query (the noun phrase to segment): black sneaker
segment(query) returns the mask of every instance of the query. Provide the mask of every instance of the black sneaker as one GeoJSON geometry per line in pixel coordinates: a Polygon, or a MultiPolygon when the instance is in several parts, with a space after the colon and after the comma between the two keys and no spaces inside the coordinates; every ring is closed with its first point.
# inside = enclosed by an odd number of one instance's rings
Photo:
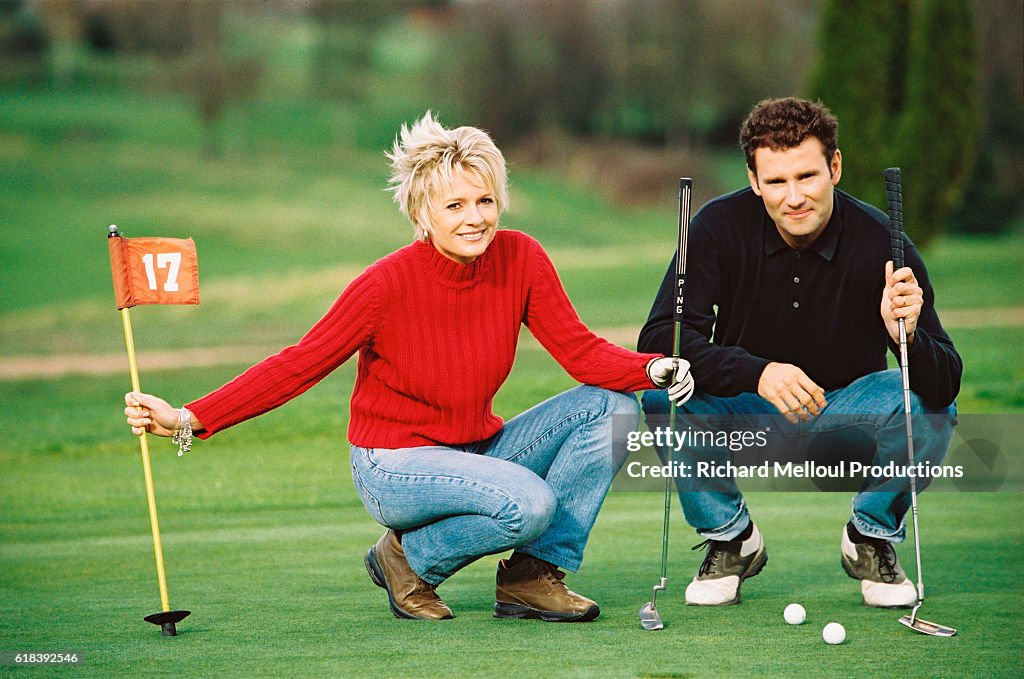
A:
{"type": "Polygon", "coordinates": [[[848,576],[861,581],[861,589],[864,605],[883,608],[910,608],[916,603],[917,595],[916,588],[907,578],[899,563],[893,544],[886,540],[864,536],[855,529],[850,523],[844,526],[841,542],[841,563],[848,576]],[[854,531],[856,542],[851,538],[850,531],[854,531]]]}
{"type": "Polygon", "coordinates": [[[743,580],[758,575],[768,560],[761,534],[752,521],[749,526],[749,537],[740,536],[730,541],[707,540],[697,545],[693,549],[707,548],[707,553],[696,576],[687,587],[685,597],[687,605],[712,606],[737,604],[740,600],[740,587],[743,580]]]}

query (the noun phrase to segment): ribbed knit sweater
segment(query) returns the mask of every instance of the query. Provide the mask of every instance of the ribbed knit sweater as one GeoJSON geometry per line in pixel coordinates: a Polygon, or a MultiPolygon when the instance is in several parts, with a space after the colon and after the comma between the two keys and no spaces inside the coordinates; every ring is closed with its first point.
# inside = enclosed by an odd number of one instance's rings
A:
{"type": "Polygon", "coordinates": [[[570,303],[551,261],[538,242],[519,231],[499,230],[485,253],[468,266],[446,258],[428,243],[417,241],[390,254],[369,267],[347,287],[325,316],[297,343],[264,360],[215,391],[187,405],[204,427],[202,438],[270,410],[303,393],[359,351],[357,376],[350,404],[349,442],[360,446],[390,449],[431,445],[458,445],[486,439],[499,431],[504,421],[492,412],[493,398],[512,368],[521,324],[525,324],[540,343],[576,381],[621,392],[653,388],[645,370],[646,362],[660,354],[638,354],[610,343],[589,332],[570,303]]]}

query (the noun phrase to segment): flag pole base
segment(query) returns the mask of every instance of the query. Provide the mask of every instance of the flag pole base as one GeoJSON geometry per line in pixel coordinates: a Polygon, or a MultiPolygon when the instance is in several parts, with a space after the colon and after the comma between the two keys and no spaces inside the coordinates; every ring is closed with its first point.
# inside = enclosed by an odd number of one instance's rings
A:
{"type": "Polygon", "coordinates": [[[160,625],[163,636],[177,636],[176,623],[182,620],[190,614],[190,611],[184,610],[176,611],[165,611],[147,616],[143,619],[155,625],[160,625]]]}

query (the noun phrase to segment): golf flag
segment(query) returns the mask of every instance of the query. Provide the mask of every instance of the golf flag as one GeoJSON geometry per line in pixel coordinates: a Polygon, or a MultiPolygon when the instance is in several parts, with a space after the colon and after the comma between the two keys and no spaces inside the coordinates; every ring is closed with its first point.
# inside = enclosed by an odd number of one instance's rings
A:
{"type": "Polygon", "coordinates": [[[149,237],[127,238],[112,233],[108,240],[117,308],[122,309],[142,304],[199,304],[198,268],[195,244],[191,238],[185,239],[149,237]]]}
{"type": "MultiPolygon", "coordinates": [[[[199,304],[197,256],[193,239],[155,238],[123,238],[115,225],[109,225],[107,237],[117,306],[121,313],[133,392],[141,390],[129,308],[139,304],[199,304]]],[[[156,503],[147,438],[145,433],[139,437],[153,540],[158,584],[162,608],[160,612],[144,617],[146,621],[160,626],[164,636],[177,636],[176,624],[189,615],[190,611],[170,609],[156,507],[156,503]]],[[[185,427],[189,439],[179,446],[190,446],[190,429],[185,427]]]]}

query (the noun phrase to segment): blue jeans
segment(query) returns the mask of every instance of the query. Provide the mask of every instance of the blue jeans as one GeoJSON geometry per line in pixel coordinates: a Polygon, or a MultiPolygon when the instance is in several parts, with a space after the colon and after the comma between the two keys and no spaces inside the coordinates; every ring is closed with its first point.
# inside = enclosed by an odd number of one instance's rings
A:
{"type": "Polygon", "coordinates": [[[626,459],[626,446],[613,444],[613,420],[615,433],[636,430],[641,412],[635,396],[583,385],[554,397],[509,420],[498,434],[484,441],[460,446],[429,446],[398,449],[372,449],[350,446],[353,480],[367,510],[382,525],[401,531],[403,548],[410,567],[425,581],[435,586],[481,556],[514,549],[571,571],[578,570],[591,529],[613,479],[626,459]]]}
{"type": "MultiPolygon", "coordinates": [[[[908,463],[902,382],[900,370],[887,370],[863,376],[845,387],[826,391],[827,406],[817,418],[795,424],[788,424],[771,403],[754,393],[745,393],[732,397],[717,397],[697,390],[692,398],[676,411],[681,414],[714,417],[722,416],[772,415],[772,428],[785,445],[805,445],[812,436],[842,434],[844,430],[866,430],[869,434],[868,444],[873,448],[873,465],[886,466],[890,461],[900,466],[908,463]]],[[[676,481],[685,520],[705,539],[729,540],[741,535],[751,520],[743,497],[732,478],[715,480],[712,490],[694,492],[692,482],[676,481]]],[[[902,490],[889,492],[885,481],[868,482],[852,500],[852,522],[862,534],[899,543],[906,537],[903,519],[911,503],[910,493],[905,490],[906,482],[896,483],[902,490]]],[[[911,391],[911,414],[930,417],[913,417],[915,463],[939,464],[945,458],[955,425],[956,407],[937,408],[929,406],[911,391]]],[[[642,400],[649,426],[654,420],[664,422],[669,409],[666,391],[646,391],[642,400]]],[[[729,459],[729,451],[722,448],[704,449],[698,457],[693,450],[683,449],[677,459],[692,466],[697,459],[725,464],[729,459]]],[[[928,480],[917,479],[917,490],[923,490],[928,480]]],[[[666,452],[659,449],[658,453],[664,460],[666,452]]]]}

